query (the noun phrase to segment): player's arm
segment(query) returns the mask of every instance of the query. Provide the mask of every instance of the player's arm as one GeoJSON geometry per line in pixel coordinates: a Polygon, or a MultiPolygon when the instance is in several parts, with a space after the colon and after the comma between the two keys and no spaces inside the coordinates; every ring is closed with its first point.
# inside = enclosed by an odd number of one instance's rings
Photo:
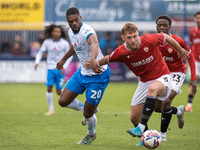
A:
{"type": "Polygon", "coordinates": [[[73,46],[71,45],[69,50],[58,63],[57,62],[56,68],[59,70],[63,69],[63,66],[68,58],[75,54],[75,52],[73,46]]]}
{"type": "MultiPolygon", "coordinates": [[[[100,66],[105,65],[109,63],[109,59],[108,61],[109,57],[109,55],[108,55],[104,57],[98,61],[100,66]]],[[[87,69],[91,69],[92,68],[91,65],[91,61],[86,60],[83,64],[83,67],[87,69]]]]}
{"type": "Polygon", "coordinates": [[[162,33],[165,35],[166,41],[168,43],[179,52],[180,56],[187,61],[188,61],[189,56],[189,52],[188,52],[179,45],[179,43],[170,36],[166,34],[162,33]]]}
{"type": "Polygon", "coordinates": [[[100,66],[105,65],[109,63],[109,55],[106,56],[99,60],[99,64],[100,66]]]}
{"type": "Polygon", "coordinates": [[[37,54],[35,59],[35,63],[34,70],[37,70],[38,67],[44,53],[47,51],[48,47],[47,44],[48,46],[48,42],[49,41],[45,40],[40,48],[39,52],[37,54]]]}
{"type": "Polygon", "coordinates": [[[195,60],[192,52],[190,52],[190,58],[188,62],[190,67],[191,75],[191,79],[189,83],[189,86],[193,87],[192,88],[192,94],[195,95],[197,90],[196,75],[195,60]]]}
{"type": "Polygon", "coordinates": [[[90,46],[91,54],[91,64],[92,70],[96,73],[102,73],[101,67],[100,66],[97,60],[96,59],[99,52],[99,43],[97,39],[96,35],[92,34],[88,37],[87,41],[90,46]]]}

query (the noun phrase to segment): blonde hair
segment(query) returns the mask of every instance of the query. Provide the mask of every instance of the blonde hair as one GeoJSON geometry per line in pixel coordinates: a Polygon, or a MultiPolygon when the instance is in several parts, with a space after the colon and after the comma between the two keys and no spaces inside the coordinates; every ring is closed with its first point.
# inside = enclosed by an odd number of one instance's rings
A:
{"type": "Polygon", "coordinates": [[[127,23],[122,27],[121,32],[124,36],[125,32],[129,31],[127,32],[134,32],[138,31],[138,30],[137,26],[133,23],[127,23]]]}

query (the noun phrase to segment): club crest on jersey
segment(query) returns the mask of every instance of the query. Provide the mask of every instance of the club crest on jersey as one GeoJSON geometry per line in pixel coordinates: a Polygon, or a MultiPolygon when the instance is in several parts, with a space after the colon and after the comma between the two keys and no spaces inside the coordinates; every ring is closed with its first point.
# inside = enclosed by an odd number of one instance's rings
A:
{"type": "Polygon", "coordinates": [[[148,46],[147,48],[146,46],[144,49],[145,52],[148,52],[149,50],[148,46]]]}
{"type": "Polygon", "coordinates": [[[77,45],[78,44],[74,43],[74,46],[77,47],[77,45]]]}
{"type": "Polygon", "coordinates": [[[168,52],[171,53],[172,53],[173,49],[172,48],[168,48],[168,52]]]}

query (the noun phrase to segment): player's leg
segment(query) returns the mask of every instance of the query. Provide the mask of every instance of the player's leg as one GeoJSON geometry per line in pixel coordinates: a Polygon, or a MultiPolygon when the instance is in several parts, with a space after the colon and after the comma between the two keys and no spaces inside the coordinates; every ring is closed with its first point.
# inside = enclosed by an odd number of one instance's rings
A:
{"type": "Polygon", "coordinates": [[[53,95],[52,90],[55,80],[55,78],[54,71],[52,70],[48,70],[47,73],[47,84],[46,82],[47,89],[46,96],[49,109],[50,110],[46,113],[44,114],[48,116],[50,115],[52,115],[56,112],[54,112],[53,95]]]}
{"type": "MultiPolygon", "coordinates": [[[[194,97],[194,95],[192,93],[192,86],[189,87],[188,96],[188,101],[186,106],[185,107],[185,111],[190,112],[192,112],[192,105],[194,97]]],[[[198,76],[200,76],[200,63],[196,61],[195,62],[196,74],[196,78],[198,84],[198,76]]]]}
{"type": "Polygon", "coordinates": [[[161,95],[159,96],[166,95],[167,91],[167,86],[165,86],[169,84],[171,78],[170,75],[165,75],[160,78],[154,81],[150,84],[148,88],[147,95],[143,109],[142,114],[141,120],[137,127],[133,129],[129,129],[130,131],[129,133],[133,136],[135,136],[140,137],[143,133],[145,129],[145,127],[155,107],[156,100],[156,96],[161,95]]]}
{"type": "Polygon", "coordinates": [[[161,132],[160,130],[161,137],[161,141],[163,142],[167,141],[166,136],[167,129],[171,120],[172,114],[172,110],[171,105],[172,101],[176,94],[176,92],[172,90],[172,92],[171,92],[169,97],[165,100],[163,102],[161,101],[159,102],[162,102],[162,109],[161,122],[161,132]]]}
{"type": "Polygon", "coordinates": [[[130,119],[133,125],[136,127],[139,123],[141,119],[142,111],[145,101],[147,95],[147,91],[148,87],[151,82],[144,82],[146,83],[139,81],[137,88],[133,96],[131,104],[131,110],[130,119]]]}
{"type": "Polygon", "coordinates": [[[166,96],[161,97],[162,103],[162,109],[161,126],[161,140],[162,142],[167,141],[166,136],[167,129],[171,120],[172,114],[176,114],[178,119],[178,124],[179,128],[182,128],[184,124],[183,113],[184,115],[184,108],[182,111],[182,107],[184,106],[175,107],[171,106],[173,100],[177,94],[181,93],[181,91],[180,89],[183,83],[185,78],[185,74],[184,74],[180,72],[176,72],[171,73],[172,78],[168,90],[167,88],[167,92],[166,96]],[[168,94],[169,93],[171,94],[168,94]]]}
{"type": "Polygon", "coordinates": [[[79,95],[77,94],[83,94],[86,88],[81,84],[80,75],[79,69],[69,80],[65,86],[64,90],[62,92],[58,102],[60,106],[69,108],[79,111],[83,112],[83,110],[84,104],[75,98],[79,95]]]}
{"type": "MultiPolygon", "coordinates": [[[[186,106],[185,107],[185,111],[190,112],[192,112],[192,106],[194,95],[192,93],[192,86],[189,86],[189,91],[188,98],[188,102],[186,106]]],[[[198,79],[198,78],[197,77],[197,79],[198,79]]]]}
{"type": "Polygon", "coordinates": [[[56,91],[58,95],[61,95],[64,83],[65,74],[61,74],[62,72],[62,70],[56,70],[56,82],[55,80],[56,87],[56,91]]]}
{"type": "Polygon", "coordinates": [[[59,105],[62,107],[70,108],[75,110],[83,112],[83,110],[84,104],[76,99],[76,98],[78,95],[78,94],[73,92],[67,88],[65,87],[61,94],[61,95],[58,101],[59,105]]]}
{"type": "Polygon", "coordinates": [[[110,76],[110,69],[108,68],[105,72],[100,75],[93,76],[89,77],[85,77],[84,81],[86,89],[87,89],[86,94],[86,101],[84,107],[84,117],[86,118],[87,128],[88,131],[85,137],[78,142],[77,144],[90,144],[95,138],[96,140],[96,132],[95,130],[97,122],[97,118],[95,114],[96,109],[102,98],[106,88],[109,82],[110,76]]]}
{"type": "MultiPolygon", "coordinates": [[[[131,110],[130,119],[134,126],[137,127],[141,119],[143,108],[146,98],[148,89],[148,86],[154,81],[144,82],[146,83],[139,81],[137,88],[133,96],[131,104],[131,110]]],[[[134,128],[131,128],[127,130],[128,133],[132,135],[132,129],[134,128]]],[[[146,124],[145,130],[148,130],[148,126],[146,124]]],[[[140,143],[136,145],[139,146],[141,145],[141,141],[140,143]]]]}
{"type": "Polygon", "coordinates": [[[136,128],[139,123],[141,119],[142,112],[144,104],[145,103],[142,103],[137,105],[131,106],[131,110],[130,119],[132,123],[136,128]]]}
{"type": "Polygon", "coordinates": [[[88,131],[84,138],[80,140],[77,144],[81,145],[85,144],[89,144],[95,139],[96,139],[97,134],[96,133],[95,128],[96,130],[97,118],[95,114],[95,111],[98,105],[93,105],[89,104],[86,100],[84,107],[84,118],[85,116],[88,131]]]}

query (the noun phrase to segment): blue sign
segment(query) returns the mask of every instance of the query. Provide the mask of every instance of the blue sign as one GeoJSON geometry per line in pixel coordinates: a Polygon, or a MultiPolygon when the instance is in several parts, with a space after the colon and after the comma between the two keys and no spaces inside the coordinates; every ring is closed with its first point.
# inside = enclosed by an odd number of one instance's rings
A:
{"type": "Polygon", "coordinates": [[[83,21],[90,21],[94,22],[103,21],[111,21],[109,22],[118,21],[153,21],[161,14],[166,14],[166,5],[164,1],[152,0],[151,1],[147,0],[142,0],[144,1],[138,0],[92,0],[46,0],[45,19],[45,21],[66,21],[66,10],[70,7],[77,7],[80,11],[83,21]]]}

